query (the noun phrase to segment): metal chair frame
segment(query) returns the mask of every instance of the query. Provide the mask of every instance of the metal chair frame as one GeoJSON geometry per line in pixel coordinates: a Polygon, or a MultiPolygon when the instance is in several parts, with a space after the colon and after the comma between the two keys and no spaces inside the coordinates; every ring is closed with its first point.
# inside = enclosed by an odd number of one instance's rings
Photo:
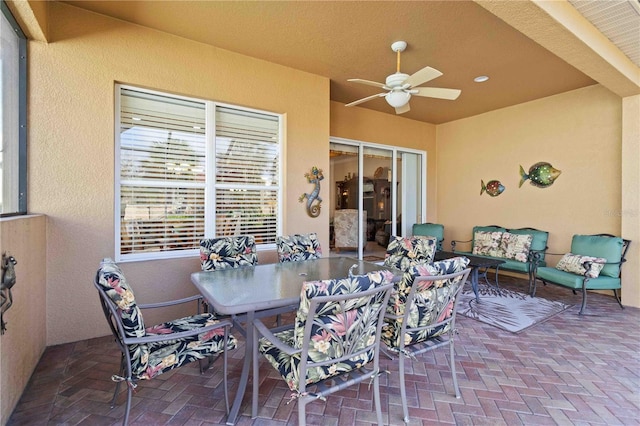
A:
{"type": "MultiPolygon", "coordinates": [[[[467,268],[462,271],[446,275],[426,276],[417,276],[407,297],[404,311],[404,315],[400,316],[387,313],[385,319],[393,321],[401,321],[400,336],[405,336],[406,333],[439,328],[449,324],[449,330],[445,333],[449,336],[445,340],[442,335],[405,347],[404,337],[399,339],[400,345],[396,348],[389,348],[382,351],[391,358],[389,352],[397,353],[399,360],[400,387],[404,418],[404,422],[409,423],[405,377],[405,357],[413,358],[417,355],[448,345],[450,349],[450,364],[456,398],[461,398],[456,375],[455,361],[454,336],[457,332],[455,324],[459,296],[472,268],[467,268]],[[457,287],[453,292],[451,296],[454,302],[452,313],[449,317],[442,321],[437,321],[422,327],[411,328],[407,327],[411,306],[414,302],[420,282],[452,280],[461,277],[456,283],[457,287]]],[[[435,291],[440,290],[436,286],[435,291]]]]}
{"type": "Polygon", "coordinates": [[[257,417],[258,401],[259,371],[259,339],[261,335],[271,342],[279,349],[289,355],[300,354],[300,359],[305,361],[300,363],[298,377],[306,378],[308,368],[333,364],[355,357],[370,350],[374,351],[373,367],[369,369],[362,368],[329,378],[311,385],[307,385],[305,379],[300,380],[298,392],[298,423],[302,426],[306,425],[306,404],[358,383],[372,379],[374,388],[374,399],[378,424],[382,426],[382,416],[379,386],[379,363],[380,337],[385,311],[394,283],[390,283],[364,291],[350,294],[327,296],[320,296],[310,299],[309,314],[305,325],[303,345],[299,348],[289,346],[282,342],[274,333],[294,326],[287,326],[269,330],[259,319],[254,321],[253,379],[252,418],[257,417]],[[315,363],[308,358],[311,331],[313,325],[324,326],[324,322],[317,319],[323,316],[317,312],[318,307],[328,302],[338,302],[342,304],[351,299],[370,297],[370,305],[377,300],[383,299],[373,314],[377,317],[376,338],[373,342],[356,351],[352,352],[349,348],[356,346],[356,342],[343,342],[345,354],[341,357],[315,363]],[[315,386],[315,392],[310,394],[307,390],[308,386],[315,386]],[[333,379],[345,379],[338,382],[333,379]]]}
{"type": "MultiPolygon", "coordinates": [[[[135,345],[155,343],[192,337],[215,329],[224,328],[224,342],[228,340],[230,328],[232,324],[230,320],[221,320],[215,324],[187,331],[161,335],[151,335],[137,338],[127,337],[125,333],[120,314],[120,310],[113,302],[98,283],[98,275],[95,276],[94,285],[98,291],[101,306],[115,340],[121,352],[121,362],[119,374],[122,380],[116,380],[116,386],[111,403],[111,408],[115,408],[115,403],[119,390],[122,381],[127,382],[127,396],[123,426],[128,424],[132,399],[132,395],[138,379],[133,377],[130,351],[128,347],[135,345]]],[[[196,301],[199,309],[202,296],[197,295],[186,298],[157,303],[137,305],[141,310],[159,308],[196,301]]],[[[227,380],[227,352],[225,343],[222,353],[223,359],[223,382],[226,408],[226,412],[229,412],[227,380]]],[[[218,354],[212,354],[206,367],[203,368],[200,362],[200,368],[201,374],[213,364],[213,356],[218,354]]]]}

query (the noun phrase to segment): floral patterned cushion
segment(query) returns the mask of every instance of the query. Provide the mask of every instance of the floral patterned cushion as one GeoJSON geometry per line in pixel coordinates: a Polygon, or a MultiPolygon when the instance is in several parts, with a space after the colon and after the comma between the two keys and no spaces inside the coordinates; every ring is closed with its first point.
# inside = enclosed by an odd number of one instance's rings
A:
{"type": "Polygon", "coordinates": [[[501,244],[502,240],[503,232],[475,231],[474,236],[472,254],[496,257],[503,257],[503,252],[501,244]]]}
{"type": "Polygon", "coordinates": [[[98,283],[113,302],[120,310],[122,320],[126,337],[141,337],[145,335],[145,325],[139,308],[136,303],[134,294],[127,282],[119,266],[111,259],[104,259],[101,264],[98,274],[98,283]]]}
{"type": "Polygon", "coordinates": [[[387,267],[391,267],[402,270],[406,270],[411,267],[420,264],[433,262],[436,250],[437,242],[436,237],[416,236],[406,238],[397,236],[392,236],[388,245],[384,265],[387,267]]]}
{"type": "Polygon", "coordinates": [[[255,240],[253,236],[237,236],[233,237],[224,237],[212,239],[203,239],[200,243],[200,257],[202,270],[206,271],[255,265],[257,264],[257,257],[256,253],[255,240]]]}
{"type": "Polygon", "coordinates": [[[590,278],[597,278],[608,259],[589,256],[566,253],[560,260],[556,266],[556,269],[581,275],[585,275],[590,278]],[[588,274],[583,264],[588,261],[591,262],[591,267],[588,274]]]}
{"type": "Polygon", "coordinates": [[[513,234],[508,232],[504,232],[501,239],[501,248],[504,258],[511,259],[521,262],[527,262],[533,237],[533,235],[527,234],[513,234]]]}
{"type": "Polygon", "coordinates": [[[307,234],[298,234],[287,236],[280,236],[276,237],[276,242],[279,260],[281,262],[304,261],[304,260],[317,259],[322,257],[322,250],[316,233],[311,233],[307,234]]]}
{"type": "MultiPolygon", "coordinates": [[[[218,328],[191,337],[148,344],[149,354],[145,369],[137,374],[137,379],[150,379],[164,372],[196,360],[204,358],[213,353],[221,353],[224,349],[224,328],[218,328]]],[[[147,335],[169,334],[187,331],[212,325],[218,322],[213,314],[200,314],[190,317],[186,317],[147,328],[147,335]]],[[[230,350],[237,348],[237,339],[229,333],[225,349],[230,350]]]]}
{"type": "MultiPolygon", "coordinates": [[[[129,345],[133,377],[137,379],[149,379],[173,368],[183,365],[196,359],[201,359],[212,352],[221,352],[224,338],[224,330],[220,328],[191,338],[137,345],[129,345]]],[[[145,329],[144,323],[140,308],[136,304],[134,295],[125,278],[119,266],[112,259],[104,259],[98,272],[98,283],[113,302],[118,307],[126,337],[143,337],[149,335],[175,333],[209,325],[218,322],[213,314],[202,314],[173,321],[151,327],[145,329]]],[[[227,346],[229,350],[236,347],[236,340],[233,336],[229,335],[227,346]]]]}
{"type": "MultiPolygon", "coordinates": [[[[458,288],[464,285],[460,277],[454,279],[435,281],[422,281],[416,290],[413,301],[409,307],[410,312],[407,318],[407,331],[403,339],[405,347],[443,334],[449,331],[449,324],[438,326],[432,329],[416,330],[412,331],[411,328],[422,327],[441,322],[451,316],[455,300],[453,298],[458,288]]],[[[400,347],[401,330],[403,319],[407,305],[407,299],[416,278],[420,276],[431,276],[446,275],[464,270],[470,261],[465,257],[457,257],[446,260],[412,267],[404,273],[402,280],[396,283],[390,297],[387,309],[387,315],[382,331],[381,340],[390,348],[395,349],[400,347]],[[388,315],[393,315],[400,318],[393,318],[388,315]]]]}
{"type": "MultiPolygon", "coordinates": [[[[301,348],[305,340],[304,329],[308,320],[314,321],[309,337],[308,362],[314,363],[336,359],[362,349],[371,344],[375,338],[377,319],[366,315],[370,310],[371,297],[349,299],[343,307],[338,302],[330,302],[320,305],[312,317],[309,317],[310,299],[321,296],[358,293],[390,282],[393,276],[389,271],[383,271],[362,275],[357,275],[341,279],[307,282],[303,284],[300,306],[297,313],[294,328],[275,334],[283,343],[295,348],[301,348]]],[[[300,386],[299,367],[302,361],[300,352],[289,356],[263,337],[259,342],[259,350],[280,373],[292,391],[298,391],[300,386]]],[[[309,366],[305,379],[305,384],[313,384],[334,376],[359,368],[373,360],[374,354],[371,349],[359,355],[342,361],[321,366],[309,366]]],[[[373,303],[383,303],[381,297],[373,303]]]]}

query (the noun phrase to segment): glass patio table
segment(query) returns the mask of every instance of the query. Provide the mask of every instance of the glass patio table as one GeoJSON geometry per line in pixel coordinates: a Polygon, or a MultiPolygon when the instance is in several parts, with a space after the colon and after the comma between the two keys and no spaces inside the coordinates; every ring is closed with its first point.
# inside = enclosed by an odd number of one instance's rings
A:
{"type": "Polygon", "coordinates": [[[253,338],[253,320],[257,317],[268,316],[298,308],[302,282],[347,277],[351,265],[357,265],[352,274],[364,274],[380,270],[391,270],[395,280],[401,279],[401,271],[364,261],[342,257],[328,257],[314,260],[295,262],[264,264],[234,269],[195,272],[191,276],[192,282],[217,313],[234,316],[242,315],[247,328],[243,329],[236,318],[234,326],[239,326],[246,339],[244,363],[237,391],[227,419],[227,425],[235,424],[242,402],[247,384],[251,366],[253,338]]]}

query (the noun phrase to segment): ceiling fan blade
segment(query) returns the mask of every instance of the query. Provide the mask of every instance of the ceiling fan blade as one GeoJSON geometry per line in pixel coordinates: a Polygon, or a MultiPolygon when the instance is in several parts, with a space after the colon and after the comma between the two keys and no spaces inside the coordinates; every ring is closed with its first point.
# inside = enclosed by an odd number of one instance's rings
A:
{"type": "Polygon", "coordinates": [[[461,92],[461,90],[457,89],[439,88],[435,88],[428,87],[424,88],[415,88],[411,90],[412,95],[419,96],[437,98],[442,99],[453,100],[457,99],[461,92]]]}
{"type": "Polygon", "coordinates": [[[378,97],[382,97],[386,95],[388,93],[384,92],[382,93],[381,93],[369,96],[355,101],[345,105],[345,106],[349,107],[350,106],[354,106],[368,101],[378,97]]]}
{"type": "Polygon", "coordinates": [[[368,85],[380,88],[384,88],[386,87],[385,84],[377,82],[361,79],[349,79],[346,81],[353,82],[368,85]]]}
{"type": "Polygon", "coordinates": [[[407,104],[403,105],[405,106],[395,108],[396,114],[402,114],[407,112],[410,111],[410,107],[408,102],[407,104]]]}
{"type": "Polygon", "coordinates": [[[408,83],[411,87],[415,87],[427,82],[438,77],[442,75],[441,72],[431,67],[427,66],[408,77],[403,83],[404,84],[408,83]]]}

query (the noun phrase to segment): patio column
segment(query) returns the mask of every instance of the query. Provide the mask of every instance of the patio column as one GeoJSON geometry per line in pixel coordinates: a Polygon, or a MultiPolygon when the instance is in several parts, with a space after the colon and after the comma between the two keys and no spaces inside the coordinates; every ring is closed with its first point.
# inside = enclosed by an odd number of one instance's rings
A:
{"type": "Polygon", "coordinates": [[[622,301],[625,306],[640,307],[640,95],[625,97],[622,100],[622,177],[621,181],[622,187],[621,196],[621,232],[623,237],[632,241],[626,257],[627,262],[622,271],[623,286],[622,291],[622,301]]]}

